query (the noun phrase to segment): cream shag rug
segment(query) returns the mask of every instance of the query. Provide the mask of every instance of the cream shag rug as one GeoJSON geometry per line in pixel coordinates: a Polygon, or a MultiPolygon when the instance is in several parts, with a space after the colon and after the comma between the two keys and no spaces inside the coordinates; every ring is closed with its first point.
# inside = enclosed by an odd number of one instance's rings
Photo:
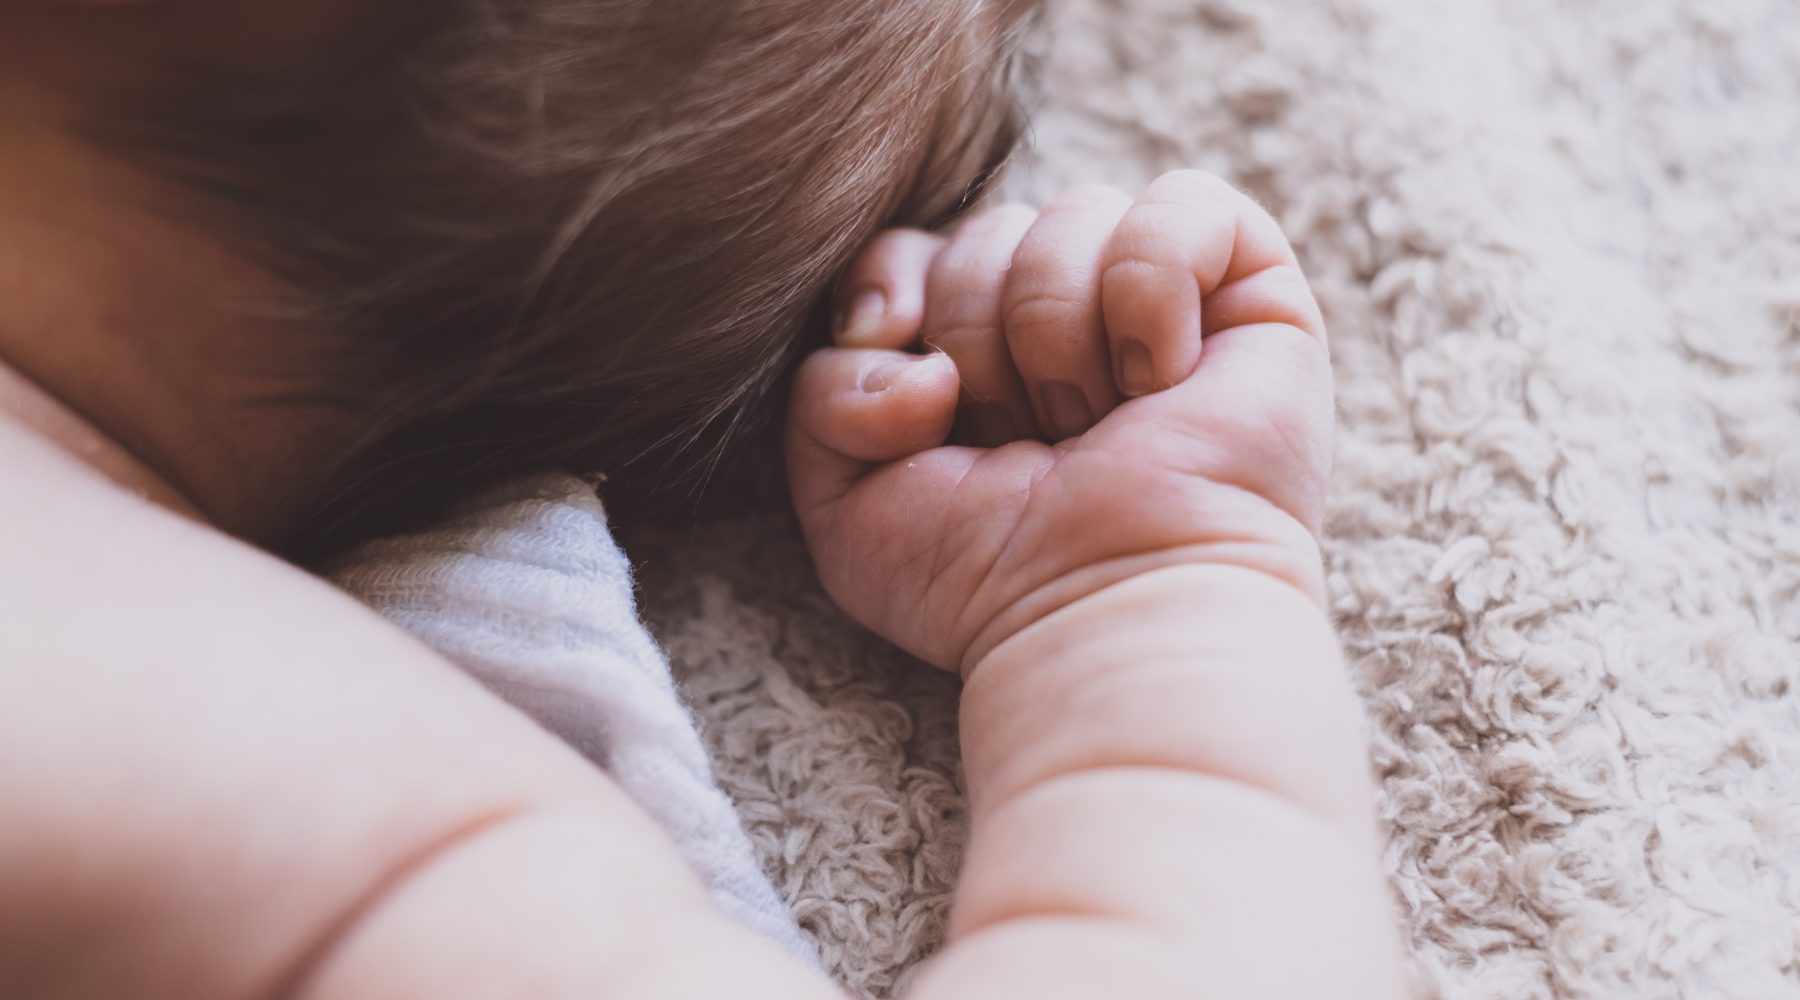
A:
{"type": "MultiPolygon", "coordinates": [[[[1778,0],[1064,0],[1046,32],[1045,103],[1018,193],[1035,198],[1092,178],[1134,187],[1166,168],[1200,165],[1249,188],[1285,222],[1328,308],[1340,378],[1341,441],[1328,552],[1334,607],[1353,671],[1365,694],[1395,897],[1428,992],[1454,998],[1800,997],[1800,470],[1800,3],[1778,0]]],[[[956,685],[885,649],[831,612],[785,517],[749,515],[639,546],[647,604],[760,851],[831,970],[857,992],[888,996],[938,944],[965,831],[954,727],[956,685]]]]}

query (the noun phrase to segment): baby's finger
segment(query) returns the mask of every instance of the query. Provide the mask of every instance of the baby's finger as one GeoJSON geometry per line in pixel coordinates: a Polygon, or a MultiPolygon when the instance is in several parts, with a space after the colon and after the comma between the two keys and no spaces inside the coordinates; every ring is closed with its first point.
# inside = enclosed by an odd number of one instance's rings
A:
{"type": "Polygon", "coordinates": [[[851,347],[901,349],[914,345],[924,318],[926,277],[932,261],[945,242],[942,237],[916,229],[893,229],[879,235],[857,255],[839,281],[833,312],[833,337],[839,345],[851,347]]]}
{"type": "Polygon", "coordinates": [[[1237,327],[1268,323],[1294,326],[1323,342],[1326,338],[1326,328],[1320,308],[1303,273],[1297,265],[1283,264],[1263,270],[1221,286],[1204,300],[1204,334],[1208,336],[1237,327]]]}
{"type": "Polygon", "coordinates": [[[788,475],[794,502],[803,516],[839,498],[871,467],[944,444],[955,420],[959,385],[954,363],[942,353],[918,355],[882,350],[836,348],[817,351],[803,363],[795,378],[790,401],[787,440],[788,475]]]}
{"type": "Polygon", "coordinates": [[[1096,186],[1065,193],[1045,208],[1016,250],[1003,294],[1004,329],[1013,360],[1025,384],[1040,427],[1052,441],[1080,435],[1118,404],[1100,303],[1101,259],[1113,230],[1132,203],[1130,197],[1110,187],[1096,186]]]}
{"type": "Polygon", "coordinates": [[[1014,251],[1037,215],[1022,205],[1005,205],[979,213],[961,225],[933,262],[928,279],[923,342],[952,356],[963,385],[959,438],[977,447],[993,447],[1038,434],[1036,423],[1021,379],[1013,363],[1002,326],[1001,297],[1014,251]]]}
{"type": "Polygon", "coordinates": [[[1166,174],[1153,183],[1124,216],[1108,244],[1103,260],[1102,305],[1118,388],[1127,396],[1139,396],[1175,385],[1193,373],[1202,352],[1202,299],[1221,287],[1269,268],[1296,263],[1279,225],[1249,198],[1214,176],[1189,170],[1166,174]]]}

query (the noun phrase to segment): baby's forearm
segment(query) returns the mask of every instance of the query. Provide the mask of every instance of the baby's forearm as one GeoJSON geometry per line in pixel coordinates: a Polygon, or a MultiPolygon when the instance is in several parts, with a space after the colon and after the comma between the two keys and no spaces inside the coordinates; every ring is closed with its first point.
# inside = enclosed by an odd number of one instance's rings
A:
{"type": "Polygon", "coordinates": [[[1375,998],[1400,995],[1399,965],[1375,854],[1366,765],[1355,708],[1325,614],[1301,588],[1255,569],[1212,565],[1166,568],[1107,587],[1032,625],[986,654],[969,675],[963,701],[963,742],[975,827],[952,920],[952,946],[921,983],[923,992],[964,994],[980,984],[1006,982],[1016,996],[1100,995],[1375,998]]]}

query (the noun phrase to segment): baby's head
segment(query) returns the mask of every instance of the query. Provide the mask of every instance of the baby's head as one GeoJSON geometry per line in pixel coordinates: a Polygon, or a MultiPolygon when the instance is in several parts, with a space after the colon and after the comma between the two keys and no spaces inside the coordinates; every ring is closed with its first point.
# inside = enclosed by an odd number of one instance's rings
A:
{"type": "Polygon", "coordinates": [[[548,466],[607,471],[637,488],[682,489],[766,407],[842,265],[877,231],[892,224],[931,224],[958,210],[1005,156],[1017,134],[1011,55],[1031,4],[1026,0],[426,0],[359,16],[353,41],[333,41],[333,64],[268,74],[171,68],[167,83],[112,118],[111,137],[198,196],[208,219],[263,259],[294,291],[293,301],[270,305],[336,338],[326,356],[343,357],[339,404],[356,412],[358,430],[313,531],[333,532],[347,520],[372,519],[458,485],[548,466]]]}

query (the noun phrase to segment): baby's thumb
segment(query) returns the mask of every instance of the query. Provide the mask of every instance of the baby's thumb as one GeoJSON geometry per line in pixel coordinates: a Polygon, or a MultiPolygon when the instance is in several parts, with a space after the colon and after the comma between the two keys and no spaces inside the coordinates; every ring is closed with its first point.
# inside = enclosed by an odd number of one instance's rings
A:
{"type": "Polygon", "coordinates": [[[829,348],[809,356],[795,377],[790,404],[787,437],[788,476],[795,505],[803,520],[840,497],[872,467],[942,445],[952,429],[960,385],[953,361],[942,353],[915,355],[888,350],[829,348]]]}

